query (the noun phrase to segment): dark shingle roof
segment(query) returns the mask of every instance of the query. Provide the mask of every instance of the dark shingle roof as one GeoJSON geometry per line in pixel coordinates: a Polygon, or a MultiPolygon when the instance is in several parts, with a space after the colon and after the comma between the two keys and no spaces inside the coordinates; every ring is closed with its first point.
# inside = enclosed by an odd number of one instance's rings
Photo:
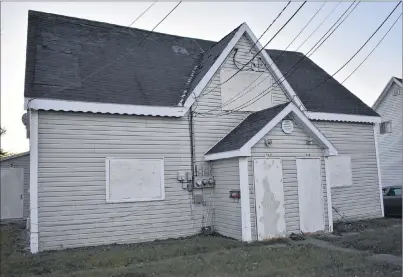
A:
{"type": "Polygon", "coordinates": [[[228,43],[237,29],[233,31],[218,43],[209,41],[164,34],[154,32],[144,41],[140,47],[136,47],[149,31],[81,19],[33,11],[29,11],[26,71],[25,96],[69,100],[126,104],[165,106],[177,106],[186,91],[194,88],[195,84],[202,78],[228,43]],[[134,47],[134,49],[118,61],[84,81],[81,80],[98,69],[122,56],[134,47]],[[201,68],[197,68],[199,64],[204,64],[201,68]],[[58,91],[67,86],[68,88],[58,91]]]}
{"type": "Polygon", "coordinates": [[[221,140],[212,148],[205,154],[211,154],[229,151],[241,149],[240,148],[244,145],[279,113],[290,103],[286,103],[280,105],[263,110],[251,114],[234,129],[221,140]]]}
{"type": "Polygon", "coordinates": [[[277,66],[295,92],[307,109],[312,112],[319,112],[362,115],[373,116],[379,116],[378,114],[336,80],[331,78],[314,90],[313,88],[331,76],[328,73],[302,53],[298,52],[287,51],[281,54],[284,51],[276,50],[266,50],[277,66]],[[306,57],[298,66],[294,72],[288,76],[286,74],[302,57],[306,57]]]}
{"type": "Polygon", "coordinates": [[[402,83],[402,78],[393,77],[396,79],[400,82],[402,83]]]}
{"type": "MultiPolygon", "coordinates": [[[[215,62],[236,32],[239,26],[218,42],[183,37],[153,32],[140,47],[136,47],[149,31],[52,14],[29,11],[25,89],[25,96],[32,98],[48,98],[68,100],[139,105],[166,106],[176,106],[184,101],[215,62]],[[111,62],[114,63],[86,80],[81,80],[111,62]],[[115,62],[113,62],[129,51],[127,55],[115,62]]],[[[329,76],[325,71],[309,59],[305,59],[291,76],[286,78],[309,111],[335,113],[370,115],[378,116],[374,111],[353,94],[332,78],[313,92],[306,92],[329,76]]],[[[287,51],[276,61],[282,50],[266,50],[284,75],[304,54],[287,51]]]]}

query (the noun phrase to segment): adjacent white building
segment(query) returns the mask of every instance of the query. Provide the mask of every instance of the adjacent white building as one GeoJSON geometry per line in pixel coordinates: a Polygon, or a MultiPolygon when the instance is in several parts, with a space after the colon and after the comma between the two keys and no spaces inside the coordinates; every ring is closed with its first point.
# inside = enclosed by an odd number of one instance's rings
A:
{"type": "Polygon", "coordinates": [[[401,186],[403,181],[402,137],[402,119],[403,115],[402,92],[402,78],[392,77],[372,107],[382,118],[382,122],[377,130],[379,149],[379,159],[381,171],[382,185],[385,186],[401,186]]]}

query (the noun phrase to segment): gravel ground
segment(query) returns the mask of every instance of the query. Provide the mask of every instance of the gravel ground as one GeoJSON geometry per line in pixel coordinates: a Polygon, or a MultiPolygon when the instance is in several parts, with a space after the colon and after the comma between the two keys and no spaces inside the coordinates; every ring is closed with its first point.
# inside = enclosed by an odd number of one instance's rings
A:
{"type": "Polygon", "coordinates": [[[317,237],[317,238],[326,240],[340,246],[352,248],[378,254],[390,254],[400,256],[402,255],[402,220],[393,218],[379,218],[381,219],[364,220],[355,222],[337,223],[334,228],[334,234],[337,236],[330,236],[322,235],[317,237]],[[349,231],[356,234],[348,235],[349,231]]]}
{"type": "Polygon", "coordinates": [[[367,276],[371,277],[394,276],[402,276],[401,267],[374,263],[367,260],[365,255],[340,253],[310,246],[297,246],[283,243],[284,247],[274,247],[266,244],[279,243],[279,241],[262,243],[245,244],[237,241],[217,236],[203,237],[194,237],[177,240],[156,241],[148,243],[125,245],[114,245],[72,249],[60,251],[50,251],[32,255],[24,250],[26,243],[24,239],[24,231],[13,225],[8,225],[0,227],[1,259],[1,276],[36,276],[40,275],[53,276],[93,276],[101,277],[106,276],[123,277],[170,276],[299,276],[305,277],[328,276],[367,276]]]}

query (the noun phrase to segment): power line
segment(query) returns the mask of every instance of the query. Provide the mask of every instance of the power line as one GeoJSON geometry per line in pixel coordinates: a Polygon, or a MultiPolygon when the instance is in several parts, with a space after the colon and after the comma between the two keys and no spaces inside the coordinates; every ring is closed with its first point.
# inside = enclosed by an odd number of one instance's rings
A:
{"type": "Polygon", "coordinates": [[[327,15],[312,33],[293,51],[298,51],[305,43],[307,41],[311,38],[314,33],[316,33],[316,32],[330,16],[341,3],[341,2],[342,1],[338,2],[328,15],[327,15]]]}
{"type": "MultiPolygon", "coordinates": [[[[232,103],[240,98],[245,95],[264,81],[271,76],[267,76],[249,90],[245,91],[247,89],[261,77],[265,72],[262,72],[257,78],[241,91],[231,99],[220,105],[214,108],[203,113],[201,114],[206,114],[210,112],[214,111],[228,105],[232,103]]],[[[300,35],[312,21],[322,9],[327,2],[324,2],[321,6],[314,14],[307,23],[287,46],[276,59],[275,61],[268,66],[270,66],[277,62],[280,58],[292,44],[300,35]]],[[[202,113],[198,113],[196,114],[200,114],[202,113]]]]}
{"type": "MultiPolygon", "coordinates": [[[[309,97],[308,93],[316,89],[322,84],[326,82],[334,76],[348,64],[363,48],[369,41],[378,31],[388,19],[400,4],[400,1],[387,17],[376,30],[370,37],[359,49],[348,61],[331,76],[321,82],[316,86],[304,93],[309,97]]],[[[248,106],[252,104],[265,95],[263,95],[261,96],[253,102],[247,105],[248,106]]],[[[244,106],[240,108],[244,108],[246,106],[244,106]]],[[[317,50],[316,48],[315,51],[317,50]]]]}
{"type": "Polygon", "coordinates": [[[377,48],[388,34],[395,25],[400,18],[401,18],[402,14],[399,15],[399,16],[388,30],[385,34],[375,46],[372,50],[364,59],[347,77],[343,80],[341,84],[342,84],[348,80],[360,67],[369,57],[377,48]]]}
{"type": "MultiPolygon", "coordinates": [[[[136,48],[140,46],[163,21],[182,3],[182,0],[180,0],[175,6],[174,8],[170,10],[168,14],[155,25],[140,42],[140,43],[135,46],[119,57],[117,58],[113,61],[99,68],[92,73],[81,79],[80,81],[83,82],[92,77],[101,71],[112,65],[123,58],[129,54],[136,48]]],[[[70,84],[52,92],[52,93],[56,93],[64,90],[70,87],[72,85],[70,84]]],[[[29,105],[32,100],[34,100],[34,98],[33,98],[29,100],[27,104],[27,108],[29,109],[29,105]]],[[[49,95],[51,94],[46,94],[49,95]]]]}
{"type": "MultiPolygon", "coordinates": [[[[272,91],[272,88],[270,91],[269,89],[274,87],[275,84],[280,85],[287,79],[285,78],[289,76],[294,72],[295,72],[298,66],[301,62],[315,53],[319,48],[334,32],[339,27],[358,5],[359,4],[356,5],[336,27],[335,26],[351,8],[354,4],[355,0],[343,13],[336,21],[325,33],[313,46],[306,54],[310,53],[308,56],[304,56],[299,59],[283,76],[282,81],[281,79],[277,80],[274,84],[270,86],[254,97],[247,102],[239,106],[232,110],[225,113],[223,113],[220,115],[229,114],[235,112],[254,103],[268,93],[272,91]],[[311,53],[310,52],[322,41],[321,45],[317,48],[311,53]],[[329,36],[325,36],[333,29],[329,36]],[[252,103],[248,104],[250,101],[254,101],[252,103]],[[335,27],[335,29],[332,28],[335,27]],[[321,40],[324,39],[323,41],[321,40]]],[[[320,23],[323,24],[323,21],[320,23]]]]}
{"type": "MultiPolygon", "coordinates": [[[[307,53],[309,55],[301,57],[285,74],[284,73],[283,80],[275,82],[279,85],[283,83],[286,79],[286,77],[288,77],[295,72],[301,62],[313,55],[334,32],[334,31],[338,29],[338,28],[352,12],[358,6],[359,2],[357,4],[346,16],[342,21],[339,20],[341,20],[346,13],[348,12],[355,2],[355,0],[344,12],[338,19],[327,31],[307,53]],[[340,24],[338,24],[333,30],[333,27],[340,21],[340,24]],[[326,36],[332,29],[332,32],[326,38],[326,36]],[[319,47],[315,48],[317,44],[319,44],[320,43],[319,47]],[[323,37],[325,39],[322,41],[323,37]],[[291,73],[289,72],[292,71],[291,73]]],[[[274,84],[247,102],[235,108],[234,111],[238,111],[241,109],[251,105],[271,91],[269,89],[274,87],[275,84],[274,84]],[[248,105],[244,105],[246,104],[250,102],[250,101],[254,101],[248,105]]]]}
{"type": "Polygon", "coordinates": [[[230,80],[241,71],[251,62],[255,59],[255,57],[259,55],[272,40],[280,33],[282,29],[288,25],[288,24],[295,16],[306,3],[308,1],[304,1],[302,4],[286,22],[269,41],[268,43],[267,43],[255,54],[253,56],[249,61],[240,68],[232,75],[226,80],[223,82],[219,84],[218,84],[208,91],[199,95],[199,97],[206,95],[211,92],[216,88],[226,83],[230,80]]]}
{"type": "Polygon", "coordinates": [[[365,42],[354,54],[350,59],[339,68],[336,72],[320,83],[312,89],[307,92],[308,93],[316,89],[321,85],[326,82],[330,79],[332,78],[346,66],[367,44],[380,29],[390,17],[397,8],[401,3],[400,1],[389,14],[386,18],[378,27],[373,33],[365,42]]]}
{"type": "Polygon", "coordinates": [[[266,29],[262,34],[257,40],[258,41],[254,42],[252,46],[249,50],[250,53],[253,48],[265,34],[271,27],[281,15],[287,8],[290,5],[291,1],[291,0],[288,1],[288,2],[283,8],[277,16],[272,22],[266,29]]]}
{"type": "Polygon", "coordinates": [[[158,2],[158,0],[157,0],[151,4],[144,12],[143,10],[143,14],[142,12],[130,25],[127,26],[130,27],[140,19],[150,8],[158,2]]]}

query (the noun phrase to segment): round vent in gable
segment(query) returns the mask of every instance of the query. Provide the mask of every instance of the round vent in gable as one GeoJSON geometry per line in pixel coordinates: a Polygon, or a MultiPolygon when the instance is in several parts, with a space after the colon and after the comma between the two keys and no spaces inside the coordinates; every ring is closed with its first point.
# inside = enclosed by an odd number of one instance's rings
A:
{"type": "Polygon", "coordinates": [[[293,131],[293,122],[290,120],[283,120],[282,123],[282,129],[284,133],[289,134],[293,131]]]}

